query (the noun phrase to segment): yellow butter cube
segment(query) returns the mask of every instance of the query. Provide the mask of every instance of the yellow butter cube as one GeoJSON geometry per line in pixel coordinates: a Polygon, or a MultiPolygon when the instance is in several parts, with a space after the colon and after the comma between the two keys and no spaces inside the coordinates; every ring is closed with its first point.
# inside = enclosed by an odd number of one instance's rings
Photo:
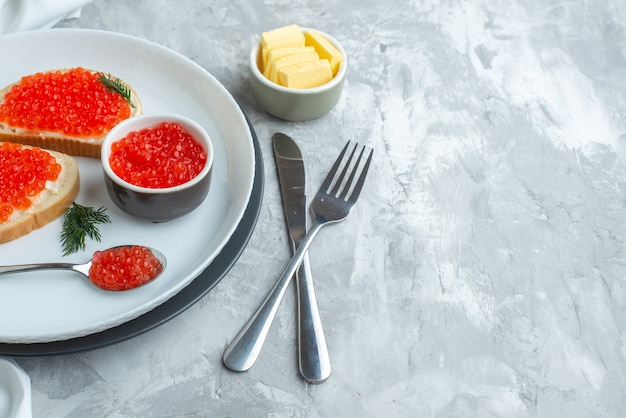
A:
{"type": "Polygon", "coordinates": [[[316,61],[320,59],[317,53],[312,51],[287,56],[277,61],[270,67],[269,76],[269,80],[279,84],[278,72],[282,69],[294,65],[304,64],[312,61],[316,61]]]}
{"type": "Polygon", "coordinates": [[[264,72],[265,68],[267,67],[268,57],[271,51],[280,48],[297,48],[304,47],[305,41],[304,35],[301,32],[297,34],[279,38],[273,39],[266,43],[262,48],[262,55],[263,69],[260,71],[264,72]]]}
{"type": "Polygon", "coordinates": [[[267,64],[264,70],[263,74],[266,78],[270,79],[270,70],[275,63],[281,59],[289,56],[309,52],[313,52],[316,50],[311,46],[306,47],[277,48],[269,52],[268,57],[267,64]]]}
{"type": "Polygon", "coordinates": [[[308,30],[305,35],[305,45],[314,47],[321,58],[329,61],[332,71],[332,75],[335,76],[339,69],[342,59],[342,54],[325,36],[318,32],[313,30],[308,30]]]}
{"type": "Polygon", "coordinates": [[[282,69],[278,70],[279,83],[286,87],[303,89],[317,87],[329,82],[333,77],[329,61],[325,58],[320,60],[289,66],[282,69]]]}
{"type": "Polygon", "coordinates": [[[261,46],[264,48],[268,43],[277,39],[288,37],[296,36],[302,33],[302,32],[299,26],[295,24],[275,29],[268,31],[262,33],[261,38],[261,46]]]}

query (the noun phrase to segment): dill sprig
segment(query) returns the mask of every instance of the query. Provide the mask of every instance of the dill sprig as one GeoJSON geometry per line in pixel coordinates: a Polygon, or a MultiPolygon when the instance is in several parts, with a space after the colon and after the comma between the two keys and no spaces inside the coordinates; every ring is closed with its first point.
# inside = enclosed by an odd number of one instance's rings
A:
{"type": "Polygon", "coordinates": [[[133,109],[136,106],[132,103],[131,96],[131,89],[120,79],[109,74],[99,73],[99,80],[109,92],[115,92],[121,95],[129,104],[133,109]]]}
{"type": "Polygon", "coordinates": [[[111,223],[109,216],[105,214],[106,208],[101,207],[97,210],[91,207],[83,206],[74,202],[70,207],[65,210],[64,217],[63,228],[61,234],[61,242],[63,249],[63,257],[86,248],[86,236],[100,242],[101,236],[97,226],[98,224],[111,223]]]}

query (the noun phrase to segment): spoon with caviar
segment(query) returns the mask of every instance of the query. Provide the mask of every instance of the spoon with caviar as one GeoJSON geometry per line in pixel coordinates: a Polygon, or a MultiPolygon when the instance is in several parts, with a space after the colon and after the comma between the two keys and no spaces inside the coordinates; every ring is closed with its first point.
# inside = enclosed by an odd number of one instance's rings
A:
{"type": "Polygon", "coordinates": [[[60,263],[43,263],[0,266],[0,275],[17,272],[52,269],[61,270],[71,270],[82,274],[89,279],[92,284],[104,290],[111,291],[123,291],[133,289],[144,285],[156,279],[164,270],[166,266],[166,257],[158,250],[144,246],[134,245],[123,245],[95,252],[89,262],[82,264],[60,263]]]}

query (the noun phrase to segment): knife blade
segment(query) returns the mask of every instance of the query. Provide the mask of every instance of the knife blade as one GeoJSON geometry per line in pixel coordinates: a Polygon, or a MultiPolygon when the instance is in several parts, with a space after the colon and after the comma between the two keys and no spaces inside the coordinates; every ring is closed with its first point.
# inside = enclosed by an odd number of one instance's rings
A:
{"type": "MultiPolygon", "coordinates": [[[[296,273],[296,280],[298,299],[298,320],[299,366],[301,375],[310,383],[321,383],[327,379],[331,372],[330,361],[313,285],[308,254],[306,254],[300,267],[296,273]]],[[[306,235],[307,225],[307,210],[305,188],[306,181],[304,163],[300,149],[290,137],[282,133],[275,133],[272,139],[275,158],[287,228],[289,233],[292,254],[296,251],[302,238],[306,235]]]]}

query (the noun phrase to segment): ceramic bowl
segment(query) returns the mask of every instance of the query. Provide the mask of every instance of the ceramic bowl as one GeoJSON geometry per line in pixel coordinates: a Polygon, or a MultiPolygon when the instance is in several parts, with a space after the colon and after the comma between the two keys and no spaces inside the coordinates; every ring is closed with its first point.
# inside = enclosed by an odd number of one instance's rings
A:
{"type": "MultiPolygon", "coordinates": [[[[327,38],[342,54],[342,60],[339,70],[333,79],[327,83],[319,87],[304,89],[287,88],[270,81],[261,73],[259,65],[261,57],[260,50],[260,42],[256,43],[251,50],[249,59],[250,73],[250,84],[253,95],[258,104],[268,113],[282,119],[295,122],[316,119],[330,111],[337,103],[341,95],[347,70],[347,56],[345,51],[338,41],[326,33],[316,30],[327,38]]],[[[303,33],[309,29],[303,28],[303,33]]]]}
{"type": "Polygon", "coordinates": [[[5,417],[28,417],[32,416],[31,395],[31,382],[29,377],[19,366],[15,361],[9,358],[0,357],[0,416],[5,417]]]}
{"type": "Polygon", "coordinates": [[[180,115],[158,114],[145,114],[127,119],[114,127],[105,138],[102,145],[101,156],[105,183],[108,194],[117,207],[123,211],[135,217],[154,222],[166,222],[188,214],[199,206],[204,200],[209,192],[212,174],[213,156],[213,149],[211,141],[205,130],[198,124],[190,119],[180,115]],[[112,144],[126,137],[129,133],[159,126],[162,122],[179,123],[185,131],[197,140],[207,153],[207,160],[204,168],[198,175],[189,181],[177,186],[165,188],[150,188],[137,186],[122,179],[113,170],[109,162],[112,144]]]}

